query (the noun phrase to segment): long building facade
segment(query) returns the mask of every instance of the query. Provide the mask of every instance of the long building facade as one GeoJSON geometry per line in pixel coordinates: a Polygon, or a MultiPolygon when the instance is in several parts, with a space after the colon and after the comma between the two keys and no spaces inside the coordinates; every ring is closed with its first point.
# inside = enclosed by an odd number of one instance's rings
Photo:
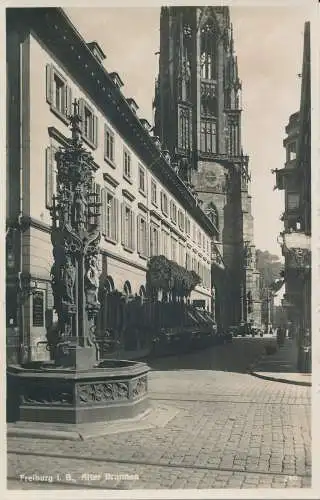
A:
{"type": "MultiPolygon", "coordinates": [[[[163,150],[148,121],[138,117],[138,106],[133,97],[124,97],[121,77],[115,72],[107,72],[104,66],[105,55],[97,42],[86,43],[61,8],[7,9],[7,187],[6,202],[7,260],[6,265],[7,345],[18,345],[27,351],[27,356],[32,359],[44,358],[47,332],[55,322],[50,272],[53,261],[51,239],[51,211],[56,187],[56,152],[67,144],[70,133],[69,120],[74,100],[78,101],[82,124],[82,138],[85,146],[92,155],[95,169],[95,190],[101,201],[101,272],[99,294],[101,305],[97,328],[101,335],[120,324],[118,318],[123,302],[134,297],[143,300],[147,295],[146,274],[150,257],[160,255],[197,274],[202,280],[191,293],[189,300],[210,311],[212,303],[211,268],[211,242],[216,230],[212,220],[203,210],[196,195],[179,175],[167,151],[163,150]]],[[[136,350],[138,345],[129,339],[127,349],[136,350]]]]}
{"type": "Polygon", "coordinates": [[[241,83],[238,73],[238,65],[234,46],[233,31],[228,7],[163,7],[161,11],[159,73],[156,83],[154,104],[155,112],[155,132],[176,162],[179,174],[194,190],[202,204],[203,209],[216,227],[212,244],[213,258],[212,277],[215,300],[214,308],[218,322],[225,326],[245,321],[261,324],[261,309],[259,275],[256,266],[251,199],[249,192],[250,178],[248,167],[249,157],[243,154],[241,139],[241,83]]]}
{"type": "Polygon", "coordinates": [[[285,205],[283,215],[284,229],[281,235],[282,252],[285,259],[284,275],[286,286],[286,293],[284,299],[284,304],[287,314],[287,318],[301,346],[306,342],[311,341],[311,209],[311,88],[310,45],[310,23],[306,22],[304,30],[304,38],[303,59],[301,77],[301,87],[300,110],[291,115],[286,130],[287,135],[283,142],[286,152],[286,160],[284,168],[274,170],[277,188],[285,191],[285,205]]]}

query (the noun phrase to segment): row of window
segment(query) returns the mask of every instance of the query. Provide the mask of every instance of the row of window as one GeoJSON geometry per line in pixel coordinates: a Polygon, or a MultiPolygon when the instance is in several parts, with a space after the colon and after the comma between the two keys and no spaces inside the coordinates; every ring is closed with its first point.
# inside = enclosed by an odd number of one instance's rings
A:
{"type": "MultiPolygon", "coordinates": [[[[53,112],[57,115],[68,124],[68,116],[72,114],[72,93],[66,79],[52,64],[48,64],[46,68],[47,74],[47,99],[53,112]]],[[[81,98],[79,101],[79,111],[81,118],[81,123],[82,135],[84,139],[91,147],[96,148],[98,145],[98,119],[93,109],[85,99],[81,98]]],[[[206,152],[216,152],[216,126],[214,121],[201,121],[201,149],[206,152]]],[[[104,158],[111,166],[115,167],[115,134],[105,123],[104,128],[104,158]]],[[[189,109],[183,108],[181,111],[181,142],[180,146],[184,149],[188,149],[190,145],[190,118],[189,109]]],[[[128,182],[132,183],[133,175],[132,154],[124,145],[123,150],[123,176],[128,182]]],[[[170,202],[170,216],[171,220],[174,224],[178,224],[180,230],[190,235],[190,231],[188,231],[188,224],[185,224],[183,212],[179,210],[177,222],[177,210],[174,202],[170,202]]],[[[145,168],[140,163],[138,166],[138,188],[140,193],[147,197],[147,173],[145,168]]],[[[155,180],[151,179],[151,201],[156,207],[158,204],[158,199],[157,184],[155,180]]],[[[161,208],[164,215],[168,216],[168,198],[165,193],[161,193],[161,208]]]]}
{"type": "MultiPolygon", "coordinates": [[[[106,189],[101,189],[101,196],[102,207],[101,212],[101,231],[104,236],[112,242],[119,242],[118,232],[119,222],[119,202],[113,193],[106,189]]],[[[125,248],[129,250],[135,250],[135,235],[134,212],[129,202],[123,201],[121,205],[121,225],[122,243],[125,248]]],[[[137,224],[138,236],[138,252],[143,255],[148,256],[147,246],[147,216],[142,214],[138,216],[137,224]]],[[[153,235],[150,239],[150,256],[160,254],[160,239],[157,233],[159,228],[156,224],[151,223],[151,234],[153,235]]],[[[167,252],[166,248],[171,247],[164,237],[162,251],[167,252]]],[[[202,240],[200,231],[198,231],[198,243],[206,241],[204,235],[202,240]]],[[[172,260],[182,260],[176,258],[178,254],[172,250],[170,255],[176,257],[172,260]]],[[[209,250],[203,242],[203,250],[209,250]]],[[[170,233],[163,230],[164,235],[170,233]]],[[[210,246],[210,241],[208,238],[207,242],[210,246]]]]}
{"type": "MultiPolygon", "coordinates": [[[[184,214],[183,210],[177,207],[176,203],[172,200],[169,201],[167,193],[161,190],[160,193],[160,207],[164,216],[169,217],[172,223],[178,226],[179,230],[184,233],[207,254],[210,254],[210,239],[199,229],[195,223],[192,224],[192,234],[191,231],[191,222],[189,217],[184,214]]],[[[57,149],[53,147],[48,147],[46,151],[46,208],[52,208],[52,198],[56,191],[56,182],[57,168],[55,158],[55,153],[57,149]]],[[[152,204],[158,207],[158,187],[155,180],[151,178],[151,200],[152,204]]],[[[113,203],[113,195],[105,190],[101,192],[103,206],[109,206],[110,203],[113,203]]],[[[145,171],[142,169],[140,179],[140,186],[146,193],[146,184],[145,171]]],[[[108,227],[115,224],[115,220],[108,219],[110,211],[106,213],[106,222],[102,225],[108,227]]],[[[111,236],[111,230],[107,232],[109,240],[116,239],[111,236]]]]}
{"type": "Polygon", "coordinates": [[[176,239],[170,232],[163,228],[161,230],[161,246],[160,243],[160,229],[151,223],[151,235],[150,255],[158,255],[159,253],[172,260],[189,270],[193,270],[198,273],[204,286],[210,288],[211,278],[210,267],[196,257],[195,253],[187,250],[184,244],[176,239]]]}
{"type": "MultiPolygon", "coordinates": [[[[48,64],[46,69],[47,73],[47,100],[50,104],[53,111],[61,118],[67,121],[67,117],[72,113],[72,100],[71,89],[68,84],[66,79],[61,74],[52,64],[48,64]]],[[[82,133],[85,140],[93,147],[97,147],[98,143],[98,120],[92,108],[82,97],[79,102],[79,112],[82,119],[82,133]]],[[[160,197],[161,209],[163,214],[171,219],[171,222],[176,225],[191,238],[191,227],[190,220],[185,216],[183,211],[177,207],[173,200],[169,202],[167,194],[161,190],[160,197]]],[[[55,182],[56,166],[50,165],[54,163],[54,152],[47,151],[47,174],[46,178],[47,188],[46,205],[49,209],[52,204],[52,196],[55,191],[55,182]]],[[[115,167],[115,134],[105,123],[104,132],[104,157],[111,165],[115,167]]],[[[123,177],[131,183],[133,178],[132,165],[132,157],[130,152],[124,145],[123,152],[123,177]]],[[[138,166],[138,187],[140,192],[147,197],[147,173],[145,168],[140,163],[138,166]]],[[[202,235],[193,235],[193,241],[209,253],[210,249],[209,239],[205,244],[206,239],[204,234],[202,235]]],[[[151,178],[151,188],[150,195],[152,204],[158,207],[158,187],[155,180],[151,178]]],[[[185,127],[184,132],[185,142],[188,134],[185,127]]]]}
{"type": "MultiPolygon", "coordinates": [[[[120,239],[119,230],[121,226],[121,243],[126,250],[132,252],[137,251],[141,257],[145,258],[162,254],[180,264],[188,269],[192,269],[199,273],[200,277],[204,280],[206,266],[199,260],[192,256],[187,252],[184,244],[166,230],[161,228],[156,223],[147,221],[147,216],[141,213],[136,215],[128,202],[124,201],[120,204],[114,195],[106,189],[102,189],[101,194],[102,205],[101,214],[101,231],[105,238],[113,243],[117,243],[120,239]]],[[[204,281],[205,286],[208,284],[204,281]]]]}
{"type": "MultiPolygon", "coordinates": [[[[47,101],[50,105],[52,111],[67,124],[69,123],[69,118],[73,111],[72,108],[72,91],[65,77],[51,64],[47,64],[46,69],[46,97],[47,101]]],[[[98,119],[93,109],[85,99],[81,98],[79,100],[79,114],[81,118],[81,130],[83,138],[91,147],[96,148],[98,144],[98,119]]]]}
{"type": "MultiPolygon", "coordinates": [[[[101,200],[101,232],[105,239],[115,244],[121,241],[122,246],[129,252],[137,251],[142,258],[163,254],[168,258],[191,270],[195,270],[202,278],[204,286],[210,286],[205,273],[206,266],[194,256],[190,257],[194,252],[188,253],[184,244],[168,230],[161,228],[153,222],[148,223],[147,214],[135,214],[129,201],[120,202],[112,192],[105,188],[101,189],[99,184],[95,183],[94,188],[101,200]]],[[[56,191],[56,165],[54,159],[55,148],[47,148],[46,195],[46,204],[48,208],[52,207],[52,198],[56,191]]],[[[193,238],[204,251],[210,252],[210,240],[205,238],[204,234],[193,225],[193,238]]],[[[178,222],[181,227],[184,223],[187,230],[190,234],[190,219],[178,211],[178,222]]],[[[171,204],[172,216],[177,215],[173,204],[171,204]]],[[[96,219],[94,218],[90,223],[95,223],[96,219]]]]}

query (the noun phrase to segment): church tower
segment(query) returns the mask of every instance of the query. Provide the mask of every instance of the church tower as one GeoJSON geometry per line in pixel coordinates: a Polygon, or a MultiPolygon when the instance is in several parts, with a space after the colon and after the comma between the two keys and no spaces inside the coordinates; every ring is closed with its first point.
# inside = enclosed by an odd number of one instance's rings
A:
{"type": "Polygon", "coordinates": [[[255,249],[253,241],[253,218],[251,212],[251,197],[248,191],[250,176],[248,168],[249,158],[243,154],[241,140],[241,83],[238,73],[238,66],[234,45],[233,31],[228,7],[162,7],[160,22],[160,43],[159,74],[156,81],[154,105],[154,132],[159,138],[163,148],[169,151],[173,162],[177,164],[178,173],[191,190],[197,193],[200,204],[215,225],[216,235],[212,243],[212,280],[214,284],[212,298],[217,321],[223,327],[243,321],[251,321],[261,325],[261,306],[259,294],[259,274],[255,266],[255,249]]]}

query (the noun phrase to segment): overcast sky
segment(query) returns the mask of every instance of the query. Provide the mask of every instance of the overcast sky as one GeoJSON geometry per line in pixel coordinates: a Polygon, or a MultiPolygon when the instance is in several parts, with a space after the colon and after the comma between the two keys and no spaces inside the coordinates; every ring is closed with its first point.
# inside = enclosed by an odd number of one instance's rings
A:
{"type": "MultiPolygon", "coordinates": [[[[279,219],[284,209],[283,193],[273,189],[276,177],[271,173],[271,169],[282,168],[285,160],[285,152],[282,144],[289,115],[299,109],[301,80],[298,75],[302,68],[302,55],[304,22],[311,18],[310,3],[306,2],[305,6],[249,7],[230,7],[231,20],[234,26],[235,49],[238,57],[239,73],[243,87],[242,141],[245,154],[249,154],[252,178],[251,189],[254,221],[255,245],[259,248],[281,256],[281,251],[276,238],[283,227],[279,219]]],[[[140,108],[138,114],[153,123],[152,104],[154,93],[154,83],[158,70],[158,56],[154,54],[159,50],[159,27],[160,9],[156,7],[122,7],[116,8],[64,8],[68,15],[86,41],[97,40],[106,55],[105,67],[109,71],[117,71],[125,84],[123,91],[126,97],[134,97],[140,108]]]]}

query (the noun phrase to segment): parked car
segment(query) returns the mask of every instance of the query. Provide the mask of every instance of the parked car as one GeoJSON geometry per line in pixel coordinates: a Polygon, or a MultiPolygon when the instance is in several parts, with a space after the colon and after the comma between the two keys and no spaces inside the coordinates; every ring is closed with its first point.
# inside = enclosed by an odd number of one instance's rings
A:
{"type": "Polygon", "coordinates": [[[251,334],[253,337],[259,335],[259,334],[261,335],[262,330],[256,325],[255,324],[251,324],[250,326],[250,330],[251,334]]]}
{"type": "Polygon", "coordinates": [[[227,334],[230,336],[231,335],[233,337],[237,337],[239,334],[239,330],[238,326],[232,325],[234,326],[229,326],[227,330],[227,334]]]}
{"type": "Polygon", "coordinates": [[[241,335],[243,337],[247,335],[251,335],[254,336],[259,334],[260,330],[257,326],[252,324],[253,323],[246,322],[242,322],[237,325],[233,325],[228,328],[228,330],[233,337],[241,335]]]}

